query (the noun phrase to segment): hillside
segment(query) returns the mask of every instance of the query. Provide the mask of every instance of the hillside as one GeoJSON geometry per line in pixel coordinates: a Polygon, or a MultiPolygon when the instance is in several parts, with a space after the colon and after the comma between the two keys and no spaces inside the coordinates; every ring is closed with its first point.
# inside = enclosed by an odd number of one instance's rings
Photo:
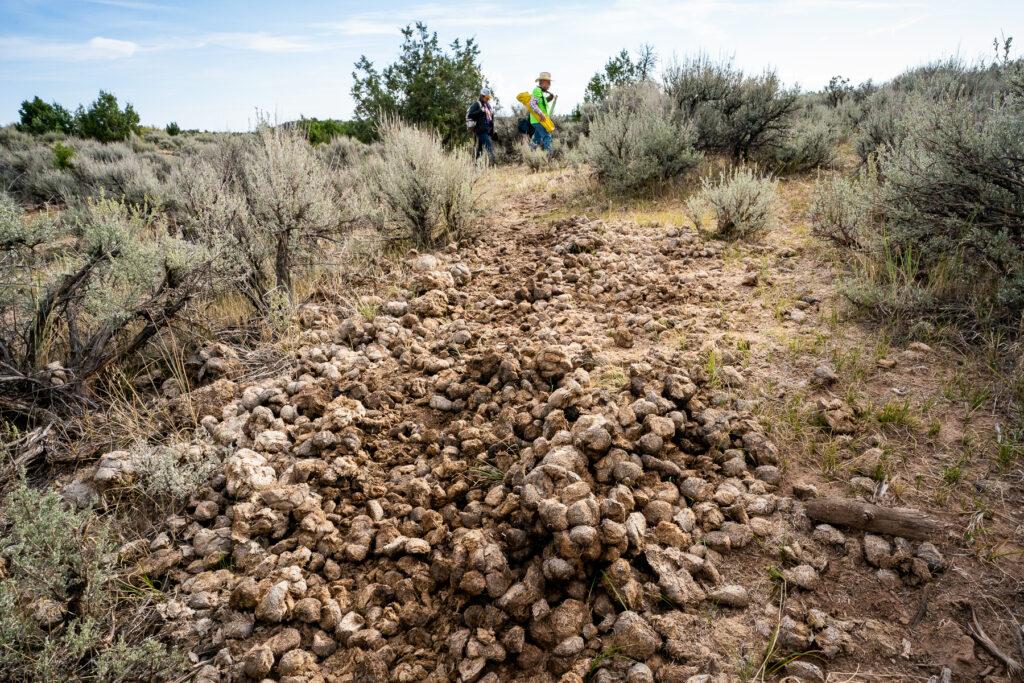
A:
{"type": "MultiPolygon", "coordinates": [[[[253,383],[224,377],[170,402],[198,419],[197,443],[223,463],[162,534],[132,550],[147,580],[161,586],[162,629],[194,652],[195,680],[460,681],[722,681],[795,677],[804,680],[923,680],[948,668],[956,680],[1000,680],[1001,664],[970,638],[969,604],[988,634],[1012,653],[1021,566],[1019,469],[1000,472],[996,462],[994,398],[968,405],[967,386],[987,378],[947,349],[891,340],[849,315],[827,247],[810,235],[806,220],[807,180],[785,180],[781,226],[759,243],[726,243],[698,233],[677,218],[680,204],[672,198],[615,208],[593,204],[591,181],[572,169],[530,174],[512,168],[495,171],[488,181],[494,202],[478,238],[436,253],[406,256],[382,282],[367,283],[355,307],[305,306],[286,372],[253,383]],[[808,504],[828,496],[919,509],[942,525],[924,539],[886,536],[809,519],[808,504]]],[[[124,486],[139,467],[129,452],[114,452],[80,475],[74,488],[124,486]]]]}

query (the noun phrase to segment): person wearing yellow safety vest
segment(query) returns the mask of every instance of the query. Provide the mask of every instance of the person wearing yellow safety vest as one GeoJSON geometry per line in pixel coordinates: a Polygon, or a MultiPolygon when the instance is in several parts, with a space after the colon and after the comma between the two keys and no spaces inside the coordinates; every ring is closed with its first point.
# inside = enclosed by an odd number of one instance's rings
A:
{"type": "Polygon", "coordinates": [[[548,92],[551,84],[551,73],[542,71],[536,81],[538,85],[532,90],[530,102],[530,122],[533,127],[532,148],[541,147],[546,151],[551,152],[552,136],[544,127],[541,122],[552,116],[557,96],[548,92]]]}

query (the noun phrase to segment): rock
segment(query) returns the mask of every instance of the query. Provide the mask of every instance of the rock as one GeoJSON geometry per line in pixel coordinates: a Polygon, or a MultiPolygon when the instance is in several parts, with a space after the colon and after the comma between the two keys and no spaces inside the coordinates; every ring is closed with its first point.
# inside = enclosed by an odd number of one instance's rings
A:
{"type": "Polygon", "coordinates": [[[891,565],[891,558],[892,548],[890,543],[882,537],[871,534],[865,534],[863,541],[865,559],[870,565],[881,568],[889,568],[891,565]]]}
{"type": "Polygon", "coordinates": [[[51,629],[63,622],[66,611],[65,607],[60,603],[50,598],[43,598],[36,600],[31,606],[31,614],[32,618],[39,627],[45,630],[51,629]]]}
{"type": "Polygon", "coordinates": [[[825,544],[840,546],[846,544],[846,538],[844,534],[837,529],[827,524],[820,524],[816,526],[812,535],[815,540],[825,544]]]}
{"type": "Polygon", "coordinates": [[[739,387],[744,385],[745,381],[739,371],[733,366],[726,365],[721,368],[718,375],[719,378],[726,387],[739,387]]]}
{"type": "Polygon", "coordinates": [[[583,651],[585,644],[584,639],[580,636],[572,636],[560,642],[551,652],[557,657],[573,658],[583,651]]]}
{"type": "Polygon", "coordinates": [[[885,569],[881,568],[876,571],[876,576],[881,583],[889,589],[896,590],[903,586],[898,573],[890,569],[885,569]]]}
{"type": "Polygon", "coordinates": [[[805,590],[812,591],[817,587],[819,577],[817,571],[809,565],[802,564],[795,567],[783,570],[783,575],[786,581],[791,584],[805,590]]]}
{"type": "Polygon", "coordinates": [[[748,593],[745,587],[738,585],[726,585],[714,589],[707,594],[707,599],[716,604],[728,607],[738,608],[742,609],[747,607],[749,603],[749,598],[748,593]]]}
{"type": "Polygon", "coordinates": [[[825,675],[821,668],[811,662],[799,659],[786,663],[785,669],[787,674],[796,678],[802,681],[810,681],[814,683],[824,683],[826,680],[825,675]]]}
{"type": "Polygon", "coordinates": [[[98,498],[99,493],[96,487],[92,482],[78,479],[75,479],[63,487],[60,494],[64,501],[79,509],[83,509],[91,507],[98,498]]]}
{"type": "Polygon", "coordinates": [[[237,498],[245,498],[253,493],[273,486],[277,481],[277,476],[273,468],[268,465],[264,456],[250,449],[242,448],[233,453],[225,462],[224,473],[226,480],[226,489],[228,494],[237,498]]]}
{"type": "Polygon", "coordinates": [[[626,678],[626,683],[654,683],[655,679],[652,670],[647,664],[640,662],[636,662],[629,667],[626,678]]]}
{"type": "Polygon", "coordinates": [[[817,366],[813,372],[813,382],[822,386],[831,386],[838,382],[838,377],[834,370],[827,366],[817,366]]]}
{"type": "Polygon", "coordinates": [[[690,604],[699,604],[704,598],[704,591],[694,580],[687,568],[691,563],[683,552],[676,548],[662,548],[651,546],[645,550],[645,559],[658,576],[658,586],[670,602],[681,607],[690,604]]]}
{"type": "Polygon", "coordinates": [[[256,607],[255,614],[258,619],[275,623],[279,623],[284,620],[290,609],[289,585],[287,581],[281,581],[270,588],[265,594],[256,607]]]}
{"type": "Polygon", "coordinates": [[[124,486],[130,484],[136,476],[136,465],[132,454],[127,451],[114,451],[101,456],[93,476],[93,482],[100,491],[116,486],[124,486]]]}
{"type": "Polygon", "coordinates": [[[619,648],[622,654],[636,660],[646,660],[652,656],[661,645],[661,637],[642,616],[632,611],[625,611],[620,613],[614,625],[611,640],[615,647],[619,648]]]}
{"type": "Polygon", "coordinates": [[[250,679],[261,680],[267,677],[271,670],[274,664],[274,656],[272,651],[267,647],[263,645],[258,645],[249,650],[246,654],[243,661],[243,671],[250,679]]]}
{"type": "Polygon", "coordinates": [[[943,556],[936,546],[929,542],[923,542],[918,547],[914,556],[924,561],[931,572],[939,572],[945,570],[945,561],[943,556]]]}

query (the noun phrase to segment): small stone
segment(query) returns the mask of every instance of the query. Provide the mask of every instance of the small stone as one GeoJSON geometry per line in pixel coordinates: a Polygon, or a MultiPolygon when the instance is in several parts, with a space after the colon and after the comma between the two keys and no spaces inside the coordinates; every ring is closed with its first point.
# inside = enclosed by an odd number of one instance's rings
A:
{"type": "Polygon", "coordinates": [[[787,663],[785,668],[787,674],[803,681],[811,681],[815,683],[823,683],[826,679],[824,673],[820,667],[810,662],[798,659],[787,663]]]}
{"type": "Polygon", "coordinates": [[[635,662],[628,670],[626,678],[626,683],[654,683],[655,679],[652,670],[647,664],[640,662],[635,662]]]}
{"type": "Polygon", "coordinates": [[[865,559],[870,565],[881,568],[888,568],[891,564],[891,558],[892,548],[890,543],[882,537],[871,534],[865,534],[863,543],[865,559]]]}
{"type": "Polygon", "coordinates": [[[262,645],[251,648],[245,656],[243,663],[243,670],[246,675],[252,679],[261,680],[265,678],[270,672],[274,663],[274,656],[270,648],[262,645]]]}
{"type": "Polygon", "coordinates": [[[916,551],[915,556],[925,562],[932,573],[942,571],[945,567],[944,557],[935,545],[929,542],[923,542],[918,547],[916,551]]]}
{"type": "Polygon", "coordinates": [[[619,648],[623,655],[638,660],[645,660],[651,657],[661,645],[661,638],[658,634],[642,616],[632,611],[623,611],[618,617],[613,628],[612,640],[615,646],[619,648]]]}
{"type": "Polygon", "coordinates": [[[287,581],[281,581],[270,588],[256,607],[255,613],[257,618],[266,621],[277,623],[283,621],[288,612],[288,595],[289,585],[287,581]]]}
{"type": "Polygon", "coordinates": [[[749,601],[748,593],[745,587],[738,585],[726,585],[716,588],[707,594],[708,600],[716,604],[729,607],[742,608],[748,607],[749,601]]]}
{"type": "Polygon", "coordinates": [[[901,587],[902,584],[899,575],[894,571],[890,569],[884,569],[880,568],[876,573],[878,580],[885,586],[891,589],[895,590],[901,587]]]}
{"type": "Polygon", "coordinates": [[[813,372],[813,382],[822,386],[830,386],[838,382],[838,377],[834,370],[827,366],[817,366],[813,372]]]}
{"type": "Polygon", "coordinates": [[[805,590],[812,591],[817,587],[819,577],[817,571],[809,565],[802,564],[797,566],[783,571],[783,576],[787,582],[805,590]]]}
{"type": "Polygon", "coordinates": [[[822,543],[839,546],[846,544],[846,537],[842,532],[828,524],[819,524],[815,529],[812,535],[814,539],[822,543]]]}
{"type": "Polygon", "coordinates": [[[572,636],[560,642],[553,650],[554,655],[560,657],[565,657],[569,658],[574,657],[584,650],[585,644],[584,639],[580,636],[572,636]]]}

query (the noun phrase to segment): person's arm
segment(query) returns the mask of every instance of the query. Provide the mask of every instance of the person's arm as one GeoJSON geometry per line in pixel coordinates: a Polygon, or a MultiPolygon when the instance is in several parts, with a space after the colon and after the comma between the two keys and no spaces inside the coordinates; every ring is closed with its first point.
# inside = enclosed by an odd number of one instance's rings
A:
{"type": "Polygon", "coordinates": [[[474,127],[474,132],[478,132],[481,124],[481,120],[483,113],[479,102],[474,102],[467,113],[467,119],[471,120],[476,124],[474,127]]]}
{"type": "Polygon", "coordinates": [[[547,118],[547,117],[539,107],[538,101],[535,96],[531,96],[530,103],[530,107],[533,113],[537,118],[539,122],[543,123],[547,118]]]}

